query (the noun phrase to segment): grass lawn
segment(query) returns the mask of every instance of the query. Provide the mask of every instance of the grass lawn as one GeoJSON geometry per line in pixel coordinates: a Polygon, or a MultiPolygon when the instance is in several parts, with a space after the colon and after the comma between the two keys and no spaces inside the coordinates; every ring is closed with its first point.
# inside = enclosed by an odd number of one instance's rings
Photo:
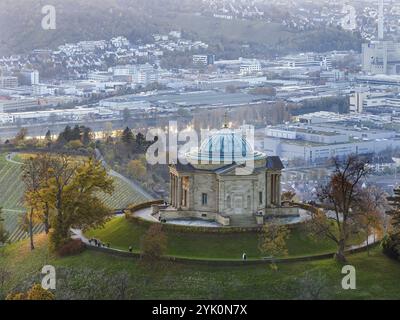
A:
{"type": "MultiPolygon", "coordinates": [[[[6,266],[11,273],[11,278],[6,283],[4,289],[7,293],[18,284],[35,275],[39,277],[41,268],[46,264],[51,264],[55,266],[57,271],[61,268],[73,270],[85,269],[93,273],[101,271],[111,275],[122,271],[127,273],[129,278],[129,286],[134,288],[136,299],[293,299],[304,297],[304,287],[300,284],[306,273],[323,280],[324,288],[324,298],[331,299],[400,299],[400,263],[389,259],[381,253],[380,248],[374,248],[368,257],[366,252],[349,256],[349,263],[356,268],[357,290],[341,290],[341,266],[329,259],[319,261],[284,264],[280,264],[278,271],[271,270],[268,265],[254,266],[220,267],[191,264],[185,264],[169,263],[162,271],[155,274],[142,267],[137,260],[129,258],[121,258],[97,252],[87,251],[79,255],[63,258],[56,258],[48,254],[47,247],[47,241],[43,235],[36,238],[37,248],[32,254],[29,250],[27,241],[19,242],[0,250],[1,257],[0,266],[6,266]]],[[[73,281],[80,283],[86,280],[77,278],[73,281]]],[[[83,285],[79,290],[88,290],[83,285]]]]}
{"type": "MultiPolygon", "coordinates": [[[[225,259],[241,259],[242,253],[245,251],[249,259],[259,258],[263,256],[258,249],[259,234],[253,233],[215,234],[195,233],[185,233],[167,232],[168,242],[167,254],[176,256],[196,258],[225,259]]],[[[139,251],[142,237],[148,228],[126,220],[125,217],[117,217],[108,222],[104,228],[88,231],[85,235],[90,238],[94,237],[106,243],[110,243],[111,247],[124,250],[127,250],[129,246],[133,247],[135,251],[139,251]]],[[[287,244],[288,248],[289,256],[293,257],[300,256],[333,252],[335,251],[335,247],[334,243],[328,240],[321,240],[315,241],[309,238],[304,230],[295,229],[291,233],[287,244]]]]}

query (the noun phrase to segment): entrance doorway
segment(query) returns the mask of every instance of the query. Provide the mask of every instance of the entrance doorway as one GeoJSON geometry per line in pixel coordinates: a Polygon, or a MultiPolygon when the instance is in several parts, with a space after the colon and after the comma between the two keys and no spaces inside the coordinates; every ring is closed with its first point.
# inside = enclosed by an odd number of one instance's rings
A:
{"type": "Polygon", "coordinates": [[[243,214],[243,197],[241,196],[234,196],[234,213],[237,214],[243,214]]]}

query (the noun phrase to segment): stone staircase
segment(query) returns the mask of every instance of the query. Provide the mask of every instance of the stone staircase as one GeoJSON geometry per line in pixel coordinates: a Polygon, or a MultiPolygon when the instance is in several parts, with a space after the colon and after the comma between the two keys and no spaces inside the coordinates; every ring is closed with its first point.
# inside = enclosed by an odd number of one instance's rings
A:
{"type": "Polygon", "coordinates": [[[256,219],[253,215],[237,215],[234,214],[229,216],[230,218],[230,226],[237,227],[253,227],[257,226],[256,219]]]}

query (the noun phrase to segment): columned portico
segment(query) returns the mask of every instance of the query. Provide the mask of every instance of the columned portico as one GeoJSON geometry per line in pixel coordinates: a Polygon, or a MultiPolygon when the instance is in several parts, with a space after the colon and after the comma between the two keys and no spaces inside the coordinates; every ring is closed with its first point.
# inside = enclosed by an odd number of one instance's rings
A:
{"type": "Polygon", "coordinates": [[[185,175],[181,175],[176,173],[170,172],[170,205],[177,209],[185,209],[190,207],[190,203],[192,203],[193,199],[192,200],[191,186],[193,182],[193,177],[185,175]]]}
{"type": "Polygon", "coordinates": [[[282,164],[279,157],[269,157],[262,153],[253,150],[244,137],[236,137],[229,128],[225,127],[221,131],[205,140],[197,151],[193,151],[187,154],[188,164],[179,163],[170,165],[170,206],[167,211],[170,216],[175,218],[179,217],[186,218],[191,217],[214,220],[223,219],[233,220],[248,219],[250,225],[255,220],[254,216],[260,213],[267,214],[279,210],[281,203],[281,189],[280,185],[282,164]],[[247,174],[237,174],[237,170],[244,162],[236,162],[244,158],[252,161],[254,167],[252,171],[247,174]],[[229,159],[229,163],[218,162],[213,164],[214,155],[219,155],[224,159],[229,159]],[[230,157],[224,157],[225,152],[230,157]]]}

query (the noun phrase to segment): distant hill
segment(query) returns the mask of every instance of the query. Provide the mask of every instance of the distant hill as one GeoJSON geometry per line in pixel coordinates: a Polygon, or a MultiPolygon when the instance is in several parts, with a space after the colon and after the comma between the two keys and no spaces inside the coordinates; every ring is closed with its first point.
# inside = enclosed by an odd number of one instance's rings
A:
{"type": "Polygon", "coordinates": [[[322,51],[334,49],[354,49],[359,50],[361,41],[359,36],[336,29],[300,33],[288,31],[279,25],[262,21],[224,20],[200,15],[201,7],[200,1],[184,0],[0,0],[0,55],[23,53],[36,48],[54,48],[63,43],[84,40],[108,39],[117,35],[125,35],[131,40],[143,39],[148,40],[153,32],[165,32],[175,29],[182,30],[188,37],[195,37],[217,44],[213,49],[219,52],[228,51],[238,44],[250,44],[252,49],[261,53],[278,53],[309,50],[322,51]],[[41,7],[51,4],[55,6],[57,14],[57,30],[42,30],[41,25],[42,16],[41,7]]]}

